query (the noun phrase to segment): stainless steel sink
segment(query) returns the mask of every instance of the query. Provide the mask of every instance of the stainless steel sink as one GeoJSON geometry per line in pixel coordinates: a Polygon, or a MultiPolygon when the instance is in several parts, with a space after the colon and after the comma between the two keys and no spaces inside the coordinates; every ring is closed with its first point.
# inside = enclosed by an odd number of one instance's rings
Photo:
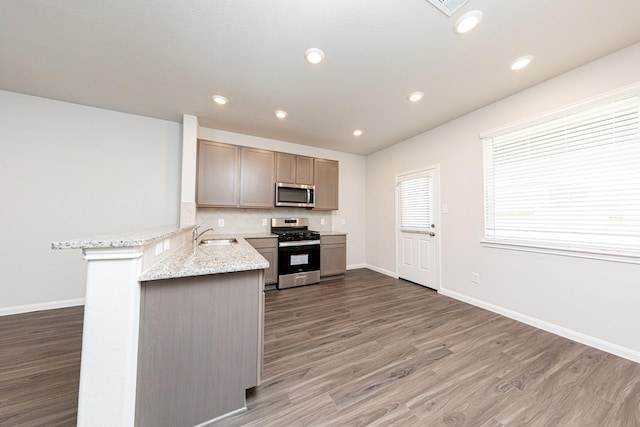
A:
{"type": "Polygon", "coordinates": [[[215,246],[226,245],[230,245],[238,242],[235,238],[209,238],[207,239],[202,239],[199,243],[200,245],[215,246]]]}

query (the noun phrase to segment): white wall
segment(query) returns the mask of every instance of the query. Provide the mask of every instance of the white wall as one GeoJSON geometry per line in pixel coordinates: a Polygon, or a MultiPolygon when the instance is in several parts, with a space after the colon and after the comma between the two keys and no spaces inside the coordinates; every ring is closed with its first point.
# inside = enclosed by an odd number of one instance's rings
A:
{"type": "MultiPolygon", "coordinates": [[[[316,217],[329,215],[333,231],[342,231],[347,233],[347,268],[365,267],[365,199],[366,158],[362,156],[270,139],[222,131],[204,127],[199,128],[199,138],[214,141],[314,157],[330,159],[339,161],[339,211],[318,213],[313,211],[299,210],[299,216],[316,217]]],[[[238,210],[236,216],[240,218],[245,217],[250,221],[261,216],[255,214],[256,210],[238,210]]],[[[274,216],[281,216],[279,212],[291,213],[291,209],[281,210],[276,209],[272,211],[264,211],[265,215],[274,216]]],[[[199,208],[199,218],[203,217],[199,208]]]]}
{"type": "Polygon", "coordinates": [[[0,194],[2,198],[2,243],[0,247],[0,315],[83,303],[85,289],[86,264],[80,251],[52,251],[50,242],[106,233],[177,224],[179,207],[181,124],[8,92],[0,90],[0,194]]]}
{"type": "Polygon", "coordinates": [[[443,214],[440,235],[442,242],[442,292],[494,310],[621,355],[640,361],[640,309],[640,266],[636,265],[480,247],[483,229],[482,145],[478,134],[640,81],[640,43],[630,47],[479,110],[433,130],[367,157],[367,263],[381,271],[396,272],[394,246],[394,178],[397,173],[433,164],[441,165],[441,201],[448,206],[449,213],[443,214]],[[471,284],[471,272],[480,272],[481,285],[471,284]]]}

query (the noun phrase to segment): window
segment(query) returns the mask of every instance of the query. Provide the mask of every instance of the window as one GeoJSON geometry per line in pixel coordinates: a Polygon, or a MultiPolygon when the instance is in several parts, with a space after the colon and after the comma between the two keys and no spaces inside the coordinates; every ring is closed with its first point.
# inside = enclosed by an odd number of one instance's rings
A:
{"type": "Polygon", "coordinates": [[[485,185],[485,246],[511,247],[517,249],[538,250],[640,263],[640,90],[636,90],[551,115],[524,125],[483,136],[485,185]]]}
{"type": "Polygon", "coordinates": [[[423,173],[402,176],[399,179],[400,215],[400,230],[406,232],[428,232],[431,228],[431,202],[430,204],[432,179],[430,175],[423,173]]]}

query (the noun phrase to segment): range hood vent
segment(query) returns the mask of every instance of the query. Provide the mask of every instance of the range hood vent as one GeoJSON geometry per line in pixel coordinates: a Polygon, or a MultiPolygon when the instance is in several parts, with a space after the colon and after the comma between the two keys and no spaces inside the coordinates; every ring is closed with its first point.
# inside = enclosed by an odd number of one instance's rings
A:
{"type": "Polygon", "coordinates": [[[437,8],[448,16],[452,15],[462,6],[468,1],[466,0],[427,0],[432,4],[437,7],[437,8]]]}

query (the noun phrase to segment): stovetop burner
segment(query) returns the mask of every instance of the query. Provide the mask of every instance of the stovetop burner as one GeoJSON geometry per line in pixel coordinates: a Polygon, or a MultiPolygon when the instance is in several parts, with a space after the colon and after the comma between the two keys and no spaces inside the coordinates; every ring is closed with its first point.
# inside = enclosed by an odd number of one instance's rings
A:
{"type": "Polygon", "coordinates": [[[318,232],[309,230],[291,230],[289,231],[274,231],[275,234],[278,234],[278,241],[291,241],[314,240],[320,240],[320,235],[318,232]]]}
{"type": "Polygon", "coordinates": [[[272,218],[271,225],[271,232],[277,234],[279,242],[310,240],[320,240],[320,233],[308,229],[308,218],[272,218]]]}

